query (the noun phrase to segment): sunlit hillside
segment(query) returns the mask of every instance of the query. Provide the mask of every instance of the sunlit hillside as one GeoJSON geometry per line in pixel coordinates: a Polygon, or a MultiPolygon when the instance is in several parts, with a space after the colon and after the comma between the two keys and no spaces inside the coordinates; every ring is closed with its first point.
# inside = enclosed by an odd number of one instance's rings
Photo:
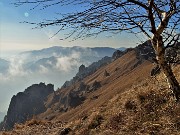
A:
{"type": "MultiPolygon", "coordinates": [[[[108,134],[117,135],[130,135],[134,134],[145,135],[180,135],[180,107],[178,102],[175,102],[171,92],[168,87],[162,73],[158,74],[155,76],[150,76],[150,72],[153,67],[152,63],[145,59],[141,59],[141,63],[135,50],[130,50],[123,56],[109,64],[101,67],[96,72],[71,86],[57,90],[55,94],[57,96],[50,95],[46,103],[45,103],[48,107],[47,111],[37,116],[35,116],[24,124],[16,124],[12,131],[1,133],[4,135],[19,135],[17,134],[26,135],[34,134],[41,135],[110,135],[108,134]],[[67,110],[62,111],[63,107],[61,103],[57,101],[59,95],[65,97],[70,93],[77,93],[85,98],[79,105],[71,106],[71,101],[77,101],[77,96],[67,101],[69,101],[67,110]],[[89,91],[78,91],[81,82],[83,82],[91,88],[95,81],[100,83],[96,89],[89,91]]],[[[180,81],[180,76],[179,65],[173,66],[174,72],[178,80],[180,81]]]]}

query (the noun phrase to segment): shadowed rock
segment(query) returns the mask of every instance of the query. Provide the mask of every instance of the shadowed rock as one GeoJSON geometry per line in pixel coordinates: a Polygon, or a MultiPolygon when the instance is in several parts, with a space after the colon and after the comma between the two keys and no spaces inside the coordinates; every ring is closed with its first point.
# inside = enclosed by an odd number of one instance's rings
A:
{"type": "Polygon", "coordinates": [[[47,96],[53,92],[54,92],[54,85],[51,84],[45,85],[45,83],[41,83],[39,84],[35,84],[27,88],[24,92],[20,92],[12,97],[8,110],[7,115],[2,123],[2,124],[0,128],[2,131],[2,129],[7,130],[12,129],[15,123],[22,123],[26,121],[28,119],[32,118],[33,115],[36,115],[46,111],[46,107],[45,107],[44,103],[47,98],[47,96]]]}
{"type": "Polygon", "coordinates": [[[106,69],[104,72],[104,76],[106,77],[111,75],[107,72],[107,71],[106,69]]]}

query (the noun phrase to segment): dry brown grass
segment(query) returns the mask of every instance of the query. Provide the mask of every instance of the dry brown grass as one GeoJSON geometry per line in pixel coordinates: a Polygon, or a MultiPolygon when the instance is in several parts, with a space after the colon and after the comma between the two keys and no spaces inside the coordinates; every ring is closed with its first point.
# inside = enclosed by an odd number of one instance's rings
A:
{"type": "MultiPolygon", "coordinates": [[[[87,128],[88,125],[87,120],[92,121],[92,112],[88,112],[90,116],[85,119],[86,120],[81,121],[81,128],[77,129],[73,134],[79,134],[83,133],[89,135],[95,135],[93,134],[104,135],[108,134],[115,135],[131,135],[135,134],[140,135],[180,135],[180,103],[176,103],[170,91],[167,86],[166,81],[161,73],[156,77],[147,79],[141,82],[137,82],[130,88],[124,92],[117,94],[104,106],[95,109],[96,112],[102,116],[103,120],[100,125],[95,128],[87,128]]],[[[175,70],[176,75],[179,81],[180,79],[178,66],[175,70]]]]}
{"type": "MultiPolygon", "coordinates": [[[[116,67],[118,67],[118,61],[115,63],[110,64],[107,69],[110,74],[109,78],[104,78],[103,76],[99,76],[100,73],[103,73],[104,69],[101,69],[91,76],[86,79],[86,82],[89,82],[94,76],[98,77],[98,81],[101,81],[104,86],[89,95],[89,100],[85,101],[82,105],[75,108],[63,114],[58,117],[58,113],[56,116],[57,120],[67,119],[70,120],[66,123],[55,121],[48,122],[44,121],[39,121],[36,119],[31,120],[27,122],[23,125],[17,125],[13,131],[9,132],[4,132],[4,135],[57,135],[65,128],[70,129],[69,135],[180,135],[180,103],[176,103],[172,95],[162,74],[152,78],[151,77],[147,78],[148,74],[146,69],[146,67],[150,69],[151,65],[147,66],[147,63],[140,66],[143,66],[132,71],[127,70],[127,74],[122,75],[119,68],[118,73],[113,73],[116,67]],[[93,95],[99,95],[98,99],[94,100],[90,100],[93,95]],[[146,76],[146,79],[142,78],[146,76]]],[[[178,80],[180,81],[179,66],[177,66],[174,71],[178,80]]],[[[128,63],[124,65],[124,69],[127,67],[128,63]]]]}
{"type": "Polygon", "coordinates": [[[42,121],[34,119],[33,119],[29,121],[28,121],[24,124],[16,124],[14,129],[12,131],[4,132],[3,131],[2,135],[58,135],[59,131],[63,130],[64,128],[63,124],[60,122],[54,122],[42,121]]]}
{"type": "Polygon", "coordinates": [[[32,119],[28,121],[25,123],[25,126],[29,126],[38,125],[43,125],[47,123],[46,121],[34,119],[32,119]]]}

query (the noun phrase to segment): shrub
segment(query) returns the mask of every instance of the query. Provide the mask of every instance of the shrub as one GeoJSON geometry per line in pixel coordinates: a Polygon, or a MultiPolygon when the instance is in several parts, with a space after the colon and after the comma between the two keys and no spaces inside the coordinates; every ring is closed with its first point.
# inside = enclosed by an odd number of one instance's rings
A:
{"type": "Polygon", "coordinates": [[[103,119],[104,118],[100,115],[96,115],[88,126],[88,129],[94,129],[98,127],[101,123],[103,119]]]}
{"type": "Polygon", "coordinates": [[[136,111],[137,107],[136,103],[133,101],[127,101],[125,104],[125,108],[128,110],[132,110],[136,111]]]}
{"type": "Polygon", "coordinates": [[[111,129],[112,130],[118,131],[121,127],[124,122],[123,117],[124,116],[120,113],[118,114],[117,114],[111,117],[108,124],[107,123],[107,127],[111,129]]]}

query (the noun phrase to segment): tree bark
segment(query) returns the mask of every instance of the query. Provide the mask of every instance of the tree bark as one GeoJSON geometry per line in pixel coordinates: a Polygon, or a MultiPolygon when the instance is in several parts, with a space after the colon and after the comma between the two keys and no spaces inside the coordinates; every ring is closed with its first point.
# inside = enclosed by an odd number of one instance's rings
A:
{"type": "Polygon", "coordinates": [[[180,86],[174,75],[170,66],[171,65],[169,65],[166,63],[160,65],[162,70],[165,75],[166,76],[169,87],[172,91],[177,101],[179,101],[180,99],[180,86]]]}
{"type": "Polygon", "coordinates": [[[157,58],[159,65],[165,76],[167,80],[169,87],[172,91],[177,101],[179,101],[180,99],[180,86],[176,78],[177,77],[175,77],[170,64],[169,65],[165,59],[165,53],[164,44],[161,36],[159,36],[158,40],[157,38],[156,47],[156,52],[157,58]]]}

